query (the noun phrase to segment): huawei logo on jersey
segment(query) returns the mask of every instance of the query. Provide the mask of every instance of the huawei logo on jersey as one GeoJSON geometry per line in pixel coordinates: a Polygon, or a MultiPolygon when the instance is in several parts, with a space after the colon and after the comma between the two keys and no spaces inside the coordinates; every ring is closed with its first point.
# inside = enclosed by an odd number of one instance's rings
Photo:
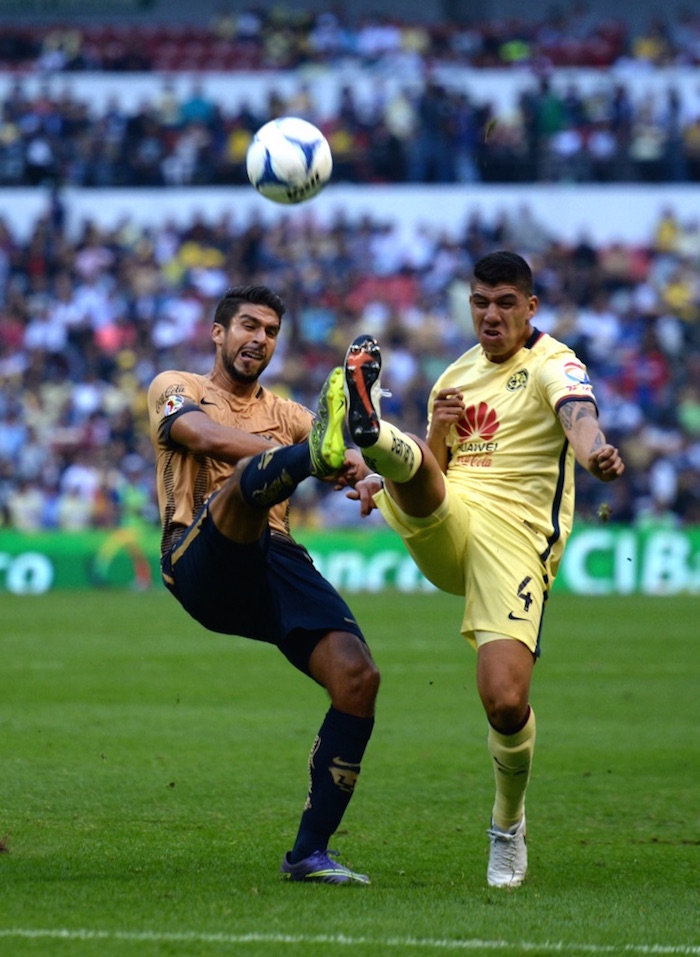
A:
{"type": "Polygon", "coordinates": [[[462,442],[477,443],[491,443],[500,425],[496,412],[484,402],[480,402],[478,406],[469,406],[466,410],[464,415],[456,427],[457,432],[462,442]]]}

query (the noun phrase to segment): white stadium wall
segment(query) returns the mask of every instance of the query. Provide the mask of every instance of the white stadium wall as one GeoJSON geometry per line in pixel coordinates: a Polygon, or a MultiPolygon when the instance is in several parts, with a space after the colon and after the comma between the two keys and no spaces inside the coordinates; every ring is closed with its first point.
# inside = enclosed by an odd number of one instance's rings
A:
{"type": "MultiPolygon", "coordinates": [[[[572,244],[584,236],[600,246],[618,241],[636,246],[651,243],[658,218],[664,210],[671,209],[682,223],[700,222],[700,186],[691,184],[678,186],[654,185],[567,186],[549,184],[489,186],[467,185],[443,186],[401,186],[331,185],[312,201],[299,207],[279,206],[264,199],[250,187],[139,189],[65,189],[63,196],[69,234],[76,236],[86,220],[111,228],[124,221],[144,225],[157,225],[167,218],[185,226],[196,215],[211,223],[229,216],[235,224],[256,220],[270,224],[280,217],[303,216],[325,224],[342,212],[352,222],[364,216],[396,225],[400,235],[408,241],[418,227],[458,237],[468,219],[477,211],[489,224],[505,213],[510,218],[526,208],[556,239],[572,244]]],[[[0,189],[0,215],[20,239],[27,239],[39,217],[48,210],[49,193],[42,188],[0,189]]]]}

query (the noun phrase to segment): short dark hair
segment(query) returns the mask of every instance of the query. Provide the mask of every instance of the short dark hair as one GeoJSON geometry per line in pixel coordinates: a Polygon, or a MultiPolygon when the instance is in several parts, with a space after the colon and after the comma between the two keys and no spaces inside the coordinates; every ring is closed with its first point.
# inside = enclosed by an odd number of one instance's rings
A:
{"type": "Polygon", "coordinates": [[[533,277],[529,264],[519,255],[510,251],[500,250],[486,255],[476,262],[473,269],[473,279],[491,286],[505,284],[514,286],[529,298],[533,293],[533,277]]]}
{"type": "Polygon", "coordinates": [[[213,322],[229,328],[231,318],[235,316],[243,305],[249,304],[266,306],[274,311],[281,320],[286,310],[285,304],[281,297],[266,286],[253,285],[249,286],[235,286],[228,289],[217,304],[213,322]]]}

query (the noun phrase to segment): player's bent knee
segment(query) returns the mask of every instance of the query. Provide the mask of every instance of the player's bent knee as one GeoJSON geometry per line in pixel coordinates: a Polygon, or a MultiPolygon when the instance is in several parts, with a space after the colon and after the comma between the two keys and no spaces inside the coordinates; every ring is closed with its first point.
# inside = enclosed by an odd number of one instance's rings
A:
{"type": "Polygon", "coordinates": [[[329,693],[333,706],[344,712],[368,717],[373,713],[381,679],[380,673],[366,645],[357,636],[346,633],[331,633],[317,646],[310,663],[313,676],[329,693]]]}
{"type": "Polygon", "coordinates": [[[380,683],[380,674],[378,669],[371,659],[362,657],[343,668],[338,675],[340,688],[339,693],[345,698],[365,703],[372,703],[376,700],[380,683]]]}
{"type": "Polygon", "coordinates": [[[365,663],[361,674],[359,683],[360,687],[360,693],[365,697],[372,701],[376,700],[378,693],[381,680],[380,672],[374,663],[370,661],[365,663]]]}

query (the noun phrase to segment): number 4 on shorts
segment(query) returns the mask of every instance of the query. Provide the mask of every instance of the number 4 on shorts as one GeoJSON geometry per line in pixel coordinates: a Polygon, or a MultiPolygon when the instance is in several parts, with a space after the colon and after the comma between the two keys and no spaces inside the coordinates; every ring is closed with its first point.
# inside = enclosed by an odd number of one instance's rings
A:
{"type": "Polygon", "coordinates": [[[517,595],[523,602],[525,612],[527,613],[533,601],[531,593],[525,590],[531,581],[531,577],[529,576],[522,581],[518,587],[517,595]]]}

